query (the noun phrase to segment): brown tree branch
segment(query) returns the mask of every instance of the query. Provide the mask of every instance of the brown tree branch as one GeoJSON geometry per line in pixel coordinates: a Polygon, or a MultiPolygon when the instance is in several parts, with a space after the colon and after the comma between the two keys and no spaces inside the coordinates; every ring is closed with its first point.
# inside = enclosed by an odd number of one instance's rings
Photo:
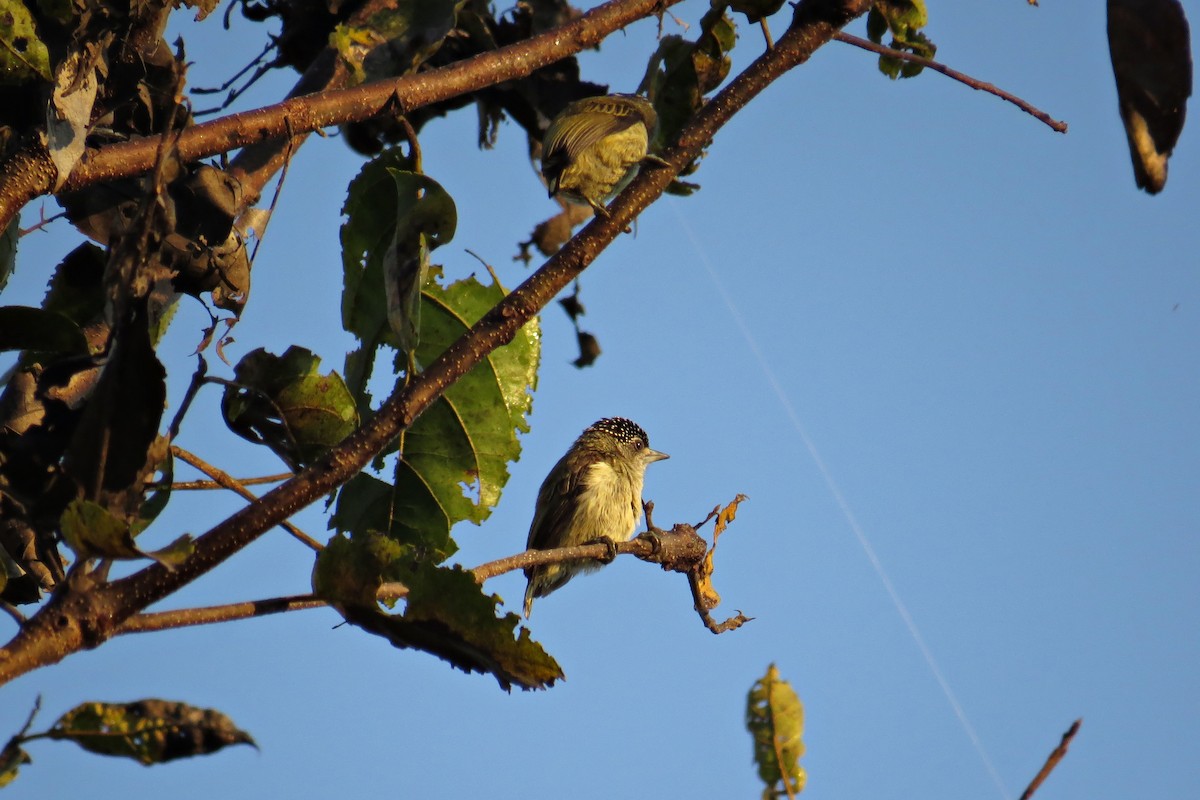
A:
{"type": "Polygon", "coordinates": [[[609,217],[594,219],[553,257],[485,315],[441,355],[386,401],[375,417],[295,477],[229,517],[196,540],[194,554],[172,572],[154,564],[126,578],[84,592],[67,587],[57,592],[0,652],[0,685],[35,668],[59,661],[71,653],[100,645],[127,619],[199,577],[279,523],[351,479],[452,385],[495,349],[510,342],[518,331],[588,266],[668,186],[680,169],[699,156],[721,127],[772,82],[797,65],[803,64],[849,20],[866,12],[871,0],[806,0],[797,6],[792,24],[772,49],[758,58],[706,104],[682,130],[678,142],[660,154],[664,162],[645,168],[611,204],[609,217]]]}
{"type": "MultiPolygon", "coordinates": [[[[175,445],[171,445],[171,452],[176,457],[212,478],[217,485],[232,491],[252,503],[257,502],[259,498],[251,492],[240,482],[219,468],[207,463],[194,454],[175,445]]],[[[278,525],[298,540],[316,551],[323,549],[322,544],[291,523],[285,520],[278,525]]],[[[291,477],[290,473],[285,477],[291,477]]]]}
{"type": "Polygon", "coordinates": [[[1015,105],[1019,108],[1060,133],[1066,133],[1068,129],[1067,123],[1056,120],[1049,115],[1020,98],[990,83],[977,79],[932,60],[910,53],[881,45],[844,32],[839,32],[834,38],[840,41],[866,50],[923,66],[947,76],[972,88],[992,94],[1015,105]]]}
{"type": "Polygon", "coordinates": [[[1082,724],[1082,719],[1077,719],[1063,735],[1060,743],[1047,758],[1043,766],[1021,795],[1019,800],[1029,800],[1044,781],[1067,753],[1070,744],[1082,724]]]}
{"type": "MultiPolygon", "coordinates": [[[[137,614],[126,620],[114,631],[114,635],[150,632],[258,617],[279,613],[327,606],[328,602],[313,594],[304,594],[212,606],[137,614]]],[[[656,539],[640,538],[614,544],[618,554],[630,554],[648,562],[661,564],[664,570],[690,574],[703,562],[708,547],[691,526],[681,525],[669,532],[656,531],[656,539]]],[[[526,567],[584,559],[604,560],[610,553],[605,544],[588,544],[578,546],[541,550],[530,550],[483,564],[470,570],[480,584],[492,578],[526,567]]],[[[401,583],[389,582],[382,584],[375,594],[380,601],[398,600],[406,596],[409,590],[401,583]]]]}
{"type": "MultiPolygon", "coordinates": [[[[681,0],[613,0],[536,37],[433,70],[358,86],[289,98],[275,105],[239,113],[184,129],[176,144],[179,157],[185,163],[273,139],[304,134],[332,126],[366,120],[397,108],[411,110],[502,82],[525,77],[537,69],[601,43],[608,35],[681,0]]],[[[61,190],[74,191],[92,184],[137,175],[151,170],[161,137],[150,136],[88,150],[61,190]]],[[[39,144],[14,156],[0,168],[0,230],[5,226],[26,203],[51,190],[57,172],[44,145],[39,144]]],[[[240,168],[248,172],[262,168],[262,164],[243,162],[240,168]]],[[[258,151],[258,158],[276,158],[267,151],[258,151]]]]}

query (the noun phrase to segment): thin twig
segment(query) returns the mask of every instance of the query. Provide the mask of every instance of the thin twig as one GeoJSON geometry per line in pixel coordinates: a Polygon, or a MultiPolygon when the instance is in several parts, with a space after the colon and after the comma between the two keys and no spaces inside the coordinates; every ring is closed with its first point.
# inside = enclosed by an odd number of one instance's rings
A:
{"type": "Polygon", "coordinates": [[[1072,740],[1081,726],[1082,719],[1077,719],[1063,735],[1060,743],[1047,758],[1045,763],[1041,769],[1021,795],[1019,800],[1029,800],[1044,781],[1066,754],[1072,740]]]}
{"type": "Polygon", "coordinates": [[[129,618],[116,629],[115,634],[143,633],[244,619],[278,613],[327,606],[326,602],[312,594],[306,594],[206,607],[139,614],[129,618]]]}
{"type": "MultiPolygon", "coordinates": [[[[172,454],[207,475],[223,487],[235,492],[252,503],[258,501],[259,497],[251,492],[240,482],[220,469],[204,461],[197,456],[175,445],[171,445],[172,454]]],[[[288,521],[284,520],[278,523],[280,527],[315,551],[319,551],[324,548],[320,543],[288,521]]]]}
{"type": "MultiPolygon", "coordinates": [[[[194,481],[180,481],[170,484],[169,488],[173,491],[196,491],[221,489],[228,488],[214,480],[196,480],[194,481]]],[[[249,486],[278,483],[294,477],[294,472],[285,472],[272,475],[243,478],[233,478],[237,483],[243,486],[249,486]]],[[[148,484],[146,488],[160,488],[159,484],[148,484]]]]}
{"type": "Polygon", "coordinates": [[[933,70],[975,89],[992,94],[1015,105],[1019,108],[1060,133],[1066,133],[1068,129],[1067,123],[1056,120],[1049,115],[1020,98],[991,84],[977,79],[932,60],[917,55],[881,45],[841,31],[833,37],[839,41],[873,52],[917,64],[933,70]]]}

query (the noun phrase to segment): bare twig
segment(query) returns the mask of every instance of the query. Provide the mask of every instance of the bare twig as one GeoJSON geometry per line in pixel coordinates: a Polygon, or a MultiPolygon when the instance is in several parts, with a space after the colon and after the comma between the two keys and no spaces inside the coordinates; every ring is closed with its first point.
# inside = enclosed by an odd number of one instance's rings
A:
{"type": "MultiPolygon", "coordinates": [[[[196,480],[194,481],[178,481],[170,484],[169,488],[173,491],[193,491],[223,489],[228,488],[214,480],[196,480]]],[[[291,471],[272,475],[243,478],[233,478],[236,482],[243,486],[261,485],[281,482],[295,476],[291,471]]],[[[149,488],[160,488],[156,485],[150,484],[149,488]]]]}
{"type": "Polygon", "coordinates": [[[264,616],[283,612],[322,607],[328,604],[313,594],[306,594],[214,606],[140,614],[125,620],[114,632],[119,635],[150,632],[264,616]]]}
{"type": "Polygon", "coordinates": [[[977,79],[932,60],[917,55],[881,45],[844,32],[838,32],[834,38],[840,41],[866,50],[923,66],[945,75],[974,89],[990,93],[1015,105],[1019,108],[1060,133],[1066,133],[1068,129],[1067,123],[1056,120],[1049,115],[1020,98],[991,84],[977,79]]]}
{"type": "Polygon", "coordinates": [[[1080,728],[1083,719],[1077,719],[1063,735],[1060,743],[1047,758],[1045,763],[1041,769],[1021,795],[1019,800],[1029,800],[1044,781],[1066,754],[1070,743],[1080,728]]]}
{"type": "MultiPolygon", "coordinates": [[[[175,445],[171,445],[172,454],[212,478],[217,484],[238,494],[252,503],[260,499],[251,492],[239,481],[213,465],[209,464],[193,454],[175,445]]],[[[278,523],[280,527],[315,551],[319,551],[324,548],[320,543],[291,523],[284,520],[278,523]]]]}

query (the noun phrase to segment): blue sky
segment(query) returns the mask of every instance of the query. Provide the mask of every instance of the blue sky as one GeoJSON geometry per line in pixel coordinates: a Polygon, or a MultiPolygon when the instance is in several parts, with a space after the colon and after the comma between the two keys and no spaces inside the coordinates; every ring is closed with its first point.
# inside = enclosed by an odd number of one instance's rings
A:
{"type": "MultiPolygon", "coordinates": [[[[806,703],[807,798],[1016,797],[1073,719],[1084,717],[1082,732],[1038,797],[1187,797],[1200,780],[1191,742],[1200,719],[1200,359],[1200,225],[1200,134],[1185,128],[1160,197],[1136,191],[1116,106],[1101,4],[931,3],[929,31],[945,63],[1015,93],[1071,125],[1064,137],[1008,104],[932,73],[895,84],[878,74],[873,55],[834,42],[769,89],[720,133],[698,175],[701,193],[659,201],[583,275],[584,323],[605,349],[594,368],[575,371],[573,329],[558,307],[545,312],[543,366],[524,452],[497,509],[483,526],[456,528],[462,564],[480,563],[522,550],[540,479],[580,430],[602,416],[631,416],[672,459],[651,466],[645,486],[660,525],[696,520],[740,491],[750,496],[717,553],[721,613],[742,609],[754,622],[715,638],[697,622],[684,581],[627,557],[537,603],[532,632],[562,664],[568,680],[548,692],[503,694],[491,678],[462,675],[428,655],[397,651],[318,610],[206,628],[122,638],[6,686],[0,731],[16,731],[37,694],[43,695],[42,727],[77,702],[159,696],[224,709],[262,745],[150,769],[39,741],[12,792],[17,797],[168,795],[178,798],[285,796],[532,797],[755,797],[759,791],[742,718],[746,691],[773,661],[806,703]],[[858,537],[868,541],[966,717],[960,719],[858,537]]],[[[251,301],[229,353],[306,345],[339,370],[351,340],[340,329],[339,207],[360,162],[339,140],[312,139],[297,155],[256,265],[251,301]]],[[[458,202],[458,236],[435,254],[455,278],[480,270],[472,249],[515,286],[529,271],[511,260],[517,242],[554,209],[529,166],[519,128],[504,125],[496,151],[476,151],[473,113],[466,112],[422,132],[425,167],[458,202]]],[[[173,601],[193,606],[307,591],[312,555],[282,532],[272,532],[173,601]]],[[[211,388],[189,418],[181,444],[238,476],[277,472],[278,461],[224,431],[211,388]]],[[[63,224],[24,240],[6,302],[36,302],[53,265],[76,241],[63,224]]],[[[632,92],[656,30],[642,23],[582,60],[587,77],[632,92]]],[[[161,349],[179,401],[205,314],[186,301],[161,349]]],[[[201,532],[237,506],[226,496],[176,497],[156,536],[201,532]]],[[[197,85],[220,82],[243,57],[215,57],[220,15],[184,32],[197,85]]],[[[518,572],[488,584],[517,610],[525,584],[518,572]]],[[[761,52],[762,38],[742,24],[735,68],[761,52]]],[[[285,75],[251,91],[246,104],[273,102],[291,82],[285,75]]],[[[235,19],[239,53],[257,53],[262,31],[235,19]]],[[[318,539],[327,535],[319,507],[294,519],[318,539]]],[[[708,3],[686,2],[675,13],[694,24],[708,3]]]]}

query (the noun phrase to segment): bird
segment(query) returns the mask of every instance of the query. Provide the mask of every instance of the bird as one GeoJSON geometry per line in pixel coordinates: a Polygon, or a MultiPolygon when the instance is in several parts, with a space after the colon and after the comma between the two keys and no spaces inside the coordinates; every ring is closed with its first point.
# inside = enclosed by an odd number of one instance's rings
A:
{"type": "Polygon", "coordinates": [[[649,145],[657,126],[657,115],[650,101],[638,95],[611,94],[586,98],[570,103],[550,123],[543,138],[542,171],[551,197],[559,196],[577,203],[589,205],[599,216],[609,216],[604,204],[636,174],[635,167],[647,157],[649,145]]]}
{"type": "MultiPolygon", "coordinates": [[[[642,491],[647,465],[670,456],[650,448],[647,433],[638,425],[624,417],[603,418],[586,428],[551,470],[540,487],[526,549],[549,549],[599,542],[616,543],[630,540],[642,515],[642,491]]],[[[564,585],[577,574],[598,569],[604,562],[588,559],[570,562],[539,565],[524,569],[527,580],[523,610],[525,618],[529,618],[534,599],[548,595],[564,585]]]]}
{"type": "Polygon", "coordinates": [[[1107,0],[1107,28],[1111,60],[1117,88],[1120,115],[1126,131],[1137,186],[1152,195],[1161,191],[1166,184],[1168,159],[1183,129],[1186,113],[1186,102],[1192,91],[1192,70],[1189,27],[1181,3],[1177,0],[1107,0]]]}

